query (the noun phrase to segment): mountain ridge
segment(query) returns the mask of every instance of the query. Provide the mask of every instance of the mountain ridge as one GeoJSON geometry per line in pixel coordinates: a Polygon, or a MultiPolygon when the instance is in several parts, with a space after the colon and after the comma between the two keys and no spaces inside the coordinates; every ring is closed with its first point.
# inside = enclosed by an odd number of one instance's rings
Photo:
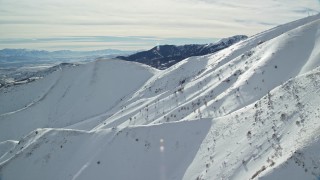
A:
{"type": "Polygon", "coordinates": [[[177,45],[162,45],[156,46],[149,50],[140,52],[127,56],[119,56],[116,58],[124,60],[137,62],[149,65],[155,68],[160,69],[166,69],[175,64],[186,58],[194,56],[200,56],[209,54],[217,52],[249,37],[242,35],[237,35],[231,37],[222,39],[216,43],[204,44],[192,44],[176,46],[177,45]]]}

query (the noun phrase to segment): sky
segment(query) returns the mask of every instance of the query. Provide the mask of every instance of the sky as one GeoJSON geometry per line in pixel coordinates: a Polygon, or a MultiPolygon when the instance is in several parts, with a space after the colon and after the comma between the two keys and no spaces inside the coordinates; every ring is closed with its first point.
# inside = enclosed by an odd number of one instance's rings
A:
{"type": "Polygon", "coordinates": [[[7,48],[20,48],[54,50],[68,49],[75,50],[111,49],[134,50],[147,49],[160,44],[187,44],[196,43],[200,44],[214,42],[221,38],[242,34],[250,36],[278,25],[311,15],[319,13],[320,9],[320,0],[203,0],[0,0],[0,49],[7,48]]]}

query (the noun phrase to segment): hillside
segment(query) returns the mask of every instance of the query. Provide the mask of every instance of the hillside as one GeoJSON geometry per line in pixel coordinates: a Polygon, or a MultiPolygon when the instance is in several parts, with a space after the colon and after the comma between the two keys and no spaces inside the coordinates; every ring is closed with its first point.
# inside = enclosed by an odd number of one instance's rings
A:
{"type": "Polygon", "coordinates": [[[320,15],[316,15],[279,26],[246,39],[214,54],[187,58],[165,70],[159,71],[137,63],[105,60],[74,67],[66,67],[59,71],[55,71],[44,78],[27,84],[9,87],[0,89],[0,111],[0,179],[110,179],[169,180],[254,179],[288,179],[292,180],[309,179],[319,179],[320,175],[319,143],[320,137],[320,15]]]}
{"type": "Polygon", "coordinates": [[[102,117],[94,118],[99,115],[110,116],[106,112],[143,85],[144,82],[156,72],[154,69],[133,63],[111,60],[101,60],[82,65],[67,65],[61,66],[50,74],[39,80],[29,83],[0,89],[0,108],[0,142],[9,138],[16,139],[29,132],[37,128],[44,127],[49,127],[62,128],[90,118],[97,119],[103,121],[102,117]],[[20,126],[16,127],[17,123],[20,126]]]}
{"type": "Polygon", "coordinates": [[[173,45],[160,45],[153,48],[149,50],[140,52],[127,56],[119,56],[116,58],[128,61],[143,63],[158,69],[166,69],[186,58],[194,56],[201,56],[209,54],[215,53],[232,45],[239,42],[249,37],[244,35],[233,36],[228,38],[222,39],[216,43],[206,44],[194,44],[177,46],[173,45]]]}

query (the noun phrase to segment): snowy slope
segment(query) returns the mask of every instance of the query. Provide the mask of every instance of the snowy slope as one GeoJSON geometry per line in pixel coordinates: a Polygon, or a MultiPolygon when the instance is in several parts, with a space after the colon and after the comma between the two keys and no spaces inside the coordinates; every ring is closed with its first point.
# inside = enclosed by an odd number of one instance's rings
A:
{"type": "Polygon", "coordinates": [[[319,54],[311,58],[310,54],[314,54],[319,50],[312,45],[320,43],[316,38],[319,25],[318,21],[297,28],[275,37],[270,37],[269,32],[264,35],[258,35],[257,40],[252,36],[252,40],[238,44],[211,56],[206,56],[187,59],[167,70],[159,73],[146,83],[148,84],[133,95],[130,100],[119,105],[118,109],[122,107],[127,107],[124,111],[113,112],[114,116],[106,120],[107,127],[117,126],[124,122],[124,128],[128,124],[135,125],[159,123],[184,119],[196,119],[200,117],[219,117],[230,113],[254,102],[260,99],[271,90],[285,82],[291,78],[301,74],[301,71],[305,65],[319,59],[319,54]],[[253,46],[253,41],[258,41],[253,46]],[[305,48],[301,53],[300,48],[305,48]]]}
{"type": "Polygon", "coordinates": [[[320,120],[320,50],[320,15],[316,15],[277,27],[247,39],[215,54],[186,59],[164,71],[158,71],[127,62],[109,61],[100,61],[82,66],[66,68],[51,74],[45,78],[32,83],[2,90],[0,96],[7,101],[0,101],[2,108],[0,118],[0,161],[0,179],[126,179],[185,180],[238,179],[319,179],[320,175],[320,120]],[[22,99],[18,103],[13,101],[17,96],[22,99]],[[113,88],[112,93],[105,92],[109,87],[113,88]],[[90,85],[92,78],[97,85],[90,85]],[[44,94],[44,98],[37,97],[40,94],[44,94]]]}
{"type": "MultiPolygon", "coordinates": [[[[0,118],[0,141],[11,139],[16,139],[37,128],[46,127],[63,127],[77,123],[85,119],[88,119],[104,113],[132,93],[157,71],[147,67],[132,63],[110,60],[101,60],[83,65],[71,66],[65,66],[59,70],[55,71],[44,78],[28,84],[1,89],[0,98],[1,113],[0,118]],[[15,126],[19,123],[19,127],[15,126]]],[[[108,117],[108,114],[103,115],[108,117]]]]}

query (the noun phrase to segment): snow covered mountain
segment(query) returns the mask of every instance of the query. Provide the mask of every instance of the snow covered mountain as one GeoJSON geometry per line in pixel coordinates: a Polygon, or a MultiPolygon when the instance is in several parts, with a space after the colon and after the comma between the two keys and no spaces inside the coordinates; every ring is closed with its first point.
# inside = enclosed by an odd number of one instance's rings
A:
{"type": "Polygon", "coordinates": [[[163,45],[157,46],[147,51],[140,52],[127,56],[118,56],[117,58],[124,60],[130,61],[137,62],[149,65],[155,68],[163,70],[168,68],[186,58],[194,56],[201,56],[214,53],[219,51],[249,37],[242,35],[237,35],[231,37],[222,39],[216,43],[206,44],[194,44],[177,46],[173,45],[163,45]]]}
{"type": "Polygon", "coordinates": [[[26,84],[0,88],[0,179],[105,179],[164,180],[261,179],[265,180],[282,179],[319,179],[320,175],[320,66],[320,14],[282,25],[258,34],[216,53],[204,56],[187,58],[165,70],[160,71],[137,63],[114,60],[102,60],[82,65],[64,67],[36,81],[26,84]]]}

